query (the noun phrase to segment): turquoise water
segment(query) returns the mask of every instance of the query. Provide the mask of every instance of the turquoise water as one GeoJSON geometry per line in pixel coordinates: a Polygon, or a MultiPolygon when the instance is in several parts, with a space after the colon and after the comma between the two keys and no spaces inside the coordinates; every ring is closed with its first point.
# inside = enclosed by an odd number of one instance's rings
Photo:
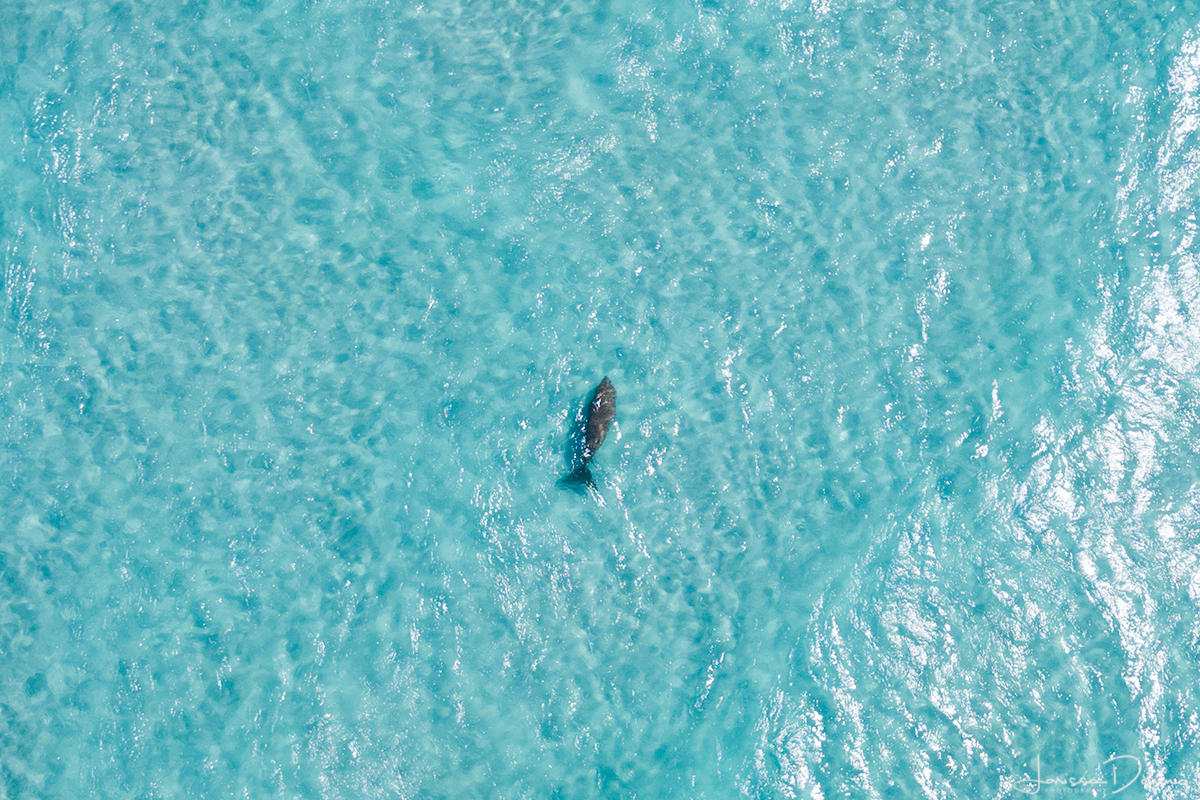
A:
{"type": "Polygon", "coordinates": [[[0,206],[4,290],[0,358],[0,798],[806,798],[1197,797],[1200,772],[1200,6],[1162,2],[461,3],[457,2],[36,3],[0,2],[0,206]],[[616,424],[594,462],[595,493],[562,491],[569,428],[588,391],[607,374],[618,391],[616,424]]]}

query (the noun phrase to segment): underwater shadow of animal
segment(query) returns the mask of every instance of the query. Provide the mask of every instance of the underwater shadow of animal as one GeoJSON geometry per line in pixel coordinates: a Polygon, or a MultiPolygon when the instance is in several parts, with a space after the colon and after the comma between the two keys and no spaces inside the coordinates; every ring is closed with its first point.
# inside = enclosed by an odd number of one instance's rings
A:
{"type": "Polygon", "coordinates": [[[615,414],[616,392],[606,376],[591,392],[586,402],[577,408],[568,437],[565,453],[568,471],[558,482],[559,487],[583,493],[589,488],[596,488],[589,466],[596,452],[604,441],[615,414]]]}

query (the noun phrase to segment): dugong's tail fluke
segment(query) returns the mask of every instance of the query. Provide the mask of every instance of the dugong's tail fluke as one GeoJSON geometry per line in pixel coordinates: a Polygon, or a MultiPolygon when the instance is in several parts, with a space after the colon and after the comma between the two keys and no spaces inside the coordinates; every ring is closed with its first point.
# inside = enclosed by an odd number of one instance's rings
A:
{"type": "Polygon", "coordinates": [[[587,465],[580,465],[571,472],[560,479],[558,483],[561,488],[570,489],[581,493],[589,488],[595,488],[594,479],[587,465]]]}
{"type": "Polygon", "coordinates": [[[570,434],[567,456],[570,472],[559,481],[559,486],[580,490],[594,486],[594,480],[588,467],[606,436],[615,414],[616,391],[606,376],[590,394],[588,400],[577,415],[570,434]]]}

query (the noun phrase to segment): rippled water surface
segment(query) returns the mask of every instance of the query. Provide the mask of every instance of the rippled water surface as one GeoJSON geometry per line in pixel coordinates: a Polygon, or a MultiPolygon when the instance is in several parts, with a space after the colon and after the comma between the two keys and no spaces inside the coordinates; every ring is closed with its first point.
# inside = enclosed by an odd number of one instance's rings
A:
{"type": "Polygon", "coordinates": [[[0,1],[0,206],[4,293],[0,315],[0,798],[785,798],[1198,797],[1200,776],[1200,6],[1165,2],[457,2],[34,2],[0,1]],[[595,492],[563,491],[573,415],[605,374],[617,388],[617,421],[594,462],[595,492]]]}

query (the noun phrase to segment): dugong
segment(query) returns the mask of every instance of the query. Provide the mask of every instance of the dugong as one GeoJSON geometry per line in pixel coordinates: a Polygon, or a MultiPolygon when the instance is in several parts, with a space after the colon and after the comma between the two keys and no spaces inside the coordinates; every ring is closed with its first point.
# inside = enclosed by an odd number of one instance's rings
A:
{"type": "Polygon", "coordinates": [[[588,466],[607,435],[615,414],[616,391],[606,376],[589,396],[589,400],[580,410],[572,429],[568,450],[569,474],[562,479],[563,485],[575,487],[595,485],[588,466]]]}

